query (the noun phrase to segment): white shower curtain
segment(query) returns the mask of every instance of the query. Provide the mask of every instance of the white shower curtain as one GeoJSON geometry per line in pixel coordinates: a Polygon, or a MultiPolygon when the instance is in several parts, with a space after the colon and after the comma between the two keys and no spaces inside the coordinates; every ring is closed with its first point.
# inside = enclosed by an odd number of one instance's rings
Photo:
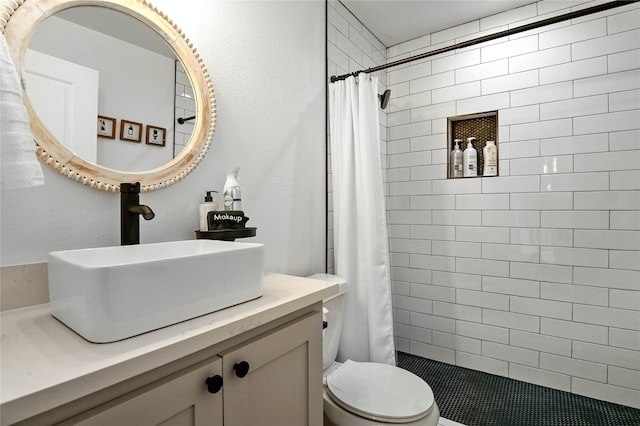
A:
{"type": "Polygon", "coordinates": [[[345,302],[345,313],[338,360],[372,361],[395,365],[395,348],[393,336],[393,324],[387,236],[379,134],[377,80],[363,73],[356,77],[352,77],[330,84],[330,118],[331,166],[333,190],[335,273],[348,281],[348,289],[345,302]]]}

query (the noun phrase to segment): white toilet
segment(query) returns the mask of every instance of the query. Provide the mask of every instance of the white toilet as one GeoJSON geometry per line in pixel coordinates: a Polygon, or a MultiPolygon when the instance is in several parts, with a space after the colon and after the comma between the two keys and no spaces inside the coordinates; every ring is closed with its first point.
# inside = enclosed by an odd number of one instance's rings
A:
{"type": "Polygon", "coordinates": [[[342,326],[344,295],[347,290],[347,283],[342,277],[326,274],[315,274],[311,278],[339,284],[339,294],[323,301],[323,316],[327,326],[323,332],[323,373],[324,425],[341,426],[365,426],[393,424],[424,426],[437,426],[439,418],[439,411],[431,389],[422,379],[412,373],[397,367],[380,363],[347,361],[342,363],[336,361],[342,326]]]}

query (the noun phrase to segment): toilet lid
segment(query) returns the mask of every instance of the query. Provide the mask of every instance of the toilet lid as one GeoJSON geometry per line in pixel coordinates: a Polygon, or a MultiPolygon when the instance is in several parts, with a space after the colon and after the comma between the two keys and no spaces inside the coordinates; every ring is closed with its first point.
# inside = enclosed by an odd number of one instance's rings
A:
{"type": "Polygon", "coordinates": [[[326,377],[329,396],[342,408],[369,419],[394,423],[414,421],[424,417],[432,408],[434,401],[433,393],[430,387],[420,378],[412,373],[392,365],[347,360],[342,366],[326,377]]]}

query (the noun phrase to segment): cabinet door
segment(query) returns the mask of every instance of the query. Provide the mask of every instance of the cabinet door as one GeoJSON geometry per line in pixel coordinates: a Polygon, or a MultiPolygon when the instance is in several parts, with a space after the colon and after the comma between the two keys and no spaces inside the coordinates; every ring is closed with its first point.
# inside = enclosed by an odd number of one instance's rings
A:
{"type": "Polygon", "coordinates": [[[127,425],[196,426],[204,425],[213,426],[222,426],[222,389],[215,393],[209,393],[206,382],[207,378],[222,374],[222,360],[217,357],[213,360],[209,360],[175,374],[132,393],[123,396],[111,402],[98,407],[64,424],[77,424],[85,426],[94,425],[98,426],[111,425],[127,425]]]}
{"type": "Polygon", "coordinates": [[[224,395],[224,410],[225,426],[245,426],[249,425],[272,426],[320,426],[322,422],[322,334],[321,316],[318,311],[303,318],[223,354],[223,368],[225,380],[224,395]],[[248,367],[245,377],[240,377],[243,367],[248,367]]]}

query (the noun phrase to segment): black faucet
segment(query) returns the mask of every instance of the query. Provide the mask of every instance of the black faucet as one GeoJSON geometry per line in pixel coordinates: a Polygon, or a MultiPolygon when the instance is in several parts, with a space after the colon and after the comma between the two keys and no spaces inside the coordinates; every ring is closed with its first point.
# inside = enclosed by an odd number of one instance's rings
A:
{"type": "Polygon", "coordinates": [[[150,220],[154,218],[155,214],[148,206],[139,204],[140,182],[134,183],[120,183],[121,203],[121,245],[131,245],[140,243],[140,237],[139,216],[141,216],[146,220],[150,220]]]}

